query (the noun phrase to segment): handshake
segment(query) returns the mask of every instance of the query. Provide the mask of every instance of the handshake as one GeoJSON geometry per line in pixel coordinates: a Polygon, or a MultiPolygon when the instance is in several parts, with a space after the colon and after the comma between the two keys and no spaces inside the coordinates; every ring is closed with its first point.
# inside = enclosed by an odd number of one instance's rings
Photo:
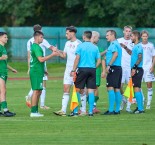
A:
{"type": "Polygon", "coordinates": [[[8,58],[8,56],[6,55],[2,55],[0,58],[0,60],[7,60],[8,58]]]}

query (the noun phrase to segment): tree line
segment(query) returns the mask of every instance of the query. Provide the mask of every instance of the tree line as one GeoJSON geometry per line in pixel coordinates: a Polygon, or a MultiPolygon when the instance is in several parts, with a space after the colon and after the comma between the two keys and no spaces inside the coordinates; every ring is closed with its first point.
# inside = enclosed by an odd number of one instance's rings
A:
{"type": "Polygon", "coordinates": [[[155,13],[154,9],[155,5],[155,0],[58,0],[4,0],[0,0],[0,27],[7,26],[31,26],[37,23],[41,24],[43,26],[66,26],[71,25],[87,27],[87,26],[96,27],[122,27],[125,25],[130,25],[134,27],[155,27],[155,13]]]}

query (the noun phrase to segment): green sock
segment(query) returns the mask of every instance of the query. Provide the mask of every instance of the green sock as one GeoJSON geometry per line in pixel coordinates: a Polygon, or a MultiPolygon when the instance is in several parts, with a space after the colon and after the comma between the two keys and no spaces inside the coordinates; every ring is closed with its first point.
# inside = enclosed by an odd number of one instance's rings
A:
{"type": "Polygon", "coordinates": [[[5,111],[9,110],[7,108],[7,103],[8,102],[4,101],[0,103],[2,104],[1,105],[4,111],[5,111]]]}
{"type": "Polygon", "coordinates": [[[1,108],[2,106],[0,101],[0,103],[0,111],[1,113],[1,108]]]}
{"type": "Polygon", "coordinates": [[[36,106],[36,109],[38,113],[38,106],[36,106]]]}
{"type": "Polygon", "coordinates": [[[96,103],[99,99],[98,95],[97,97],[96,95],[95,98],[94,102],[96,103]]]}
{"type": "Polygon", "coordinates": [[[31,109],[31,113],[37,113],[37,106],[32,106],[31,109]]]}

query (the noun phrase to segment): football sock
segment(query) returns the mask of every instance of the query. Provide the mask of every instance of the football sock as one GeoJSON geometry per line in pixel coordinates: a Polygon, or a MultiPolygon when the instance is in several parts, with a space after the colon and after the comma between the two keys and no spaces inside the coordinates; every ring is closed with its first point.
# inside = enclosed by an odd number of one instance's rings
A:
{"type": "Polygon", "coordinates": [[[153,93],[153,89],[152,88],[148,88],[147,97],[147,105],[150,105],[151,103],[153,93]]]}
{"type": "Polygon", "coordinates": [[[82,112],[86,112],[86,94],[80,94],[81,98],[81,105],[80,109],[82,112]]]}
{"type": "Polygon", "coordinates": [[[2,107],[4,111],[4,112],[8,111],[7,104],[6,100],[5,102],[4,100],[3,102],[1,102],[2,107]]]}
{"type": "Polygon", "coordinates": [[[145,100],[145,99],[142,88],[141,87],[141,92],[143,100],[143,105],[145,100]]]}
{"type": "Polygon", "coordinates": [[[116,108],[115,112],[119,112],[120,111],[120,107],[122,99],[122,95],[121,95],[120,91],[116,92],[115,91],[115,96],[116,108]]]}
{"type": "Polygon", "coordinates": [[[89,92],[91,93],[88,93],[89,98],[88,102],[89,100],[89,114],[93,114],[93,110],[94,100],[94,92],[89,92]]]}
{"type": "Polygon", "coordinates": [[[28,94],[28,95],[31,99],[33,92],[33,90],[31,89],[28,94]]]}
{"type": "Polygon", "coordinates": [[[127,106],[126,109],[130,109],[131,105],[131,103],[128,98],[127,102],[127,106]]]}
{"type": "Polygon", "coordinates": [[[115,95],[114,90],[108,90],[108,94],[109,102],[109,112],[113,112],[114,110],[115,99],[115,95]]]}
{"type": "Polygon", "coordinates": [[[69,93],[64,93],[62,99],[62,109],[61,110],[66,113],[66,111],[69,99],[69,93]]]}
{"type": "Polygon", "coordinates": [[[137,103],[138,110],[141,111],[143,110],[142,103],[143,105],[143,98],[141,92],[135,92],[135,95],[137,103]]]}
{"type": "Polygon", "coordinates": [[[31,113],[37,113],[37,106],[32,106],[31,109],[31,113]]]}
{"type": "Polygon", "coordinates": [[[46,92],[46,88],[44,86],[40,97],[40,106],[45,106],[45,102],[46,92]]]}

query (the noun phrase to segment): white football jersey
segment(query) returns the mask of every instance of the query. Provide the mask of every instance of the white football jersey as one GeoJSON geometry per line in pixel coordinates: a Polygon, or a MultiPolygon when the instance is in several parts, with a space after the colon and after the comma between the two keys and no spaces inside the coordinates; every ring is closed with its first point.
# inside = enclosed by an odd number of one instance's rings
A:
{"type": "MultiPolygon", "coordinates": [[[[121,65],[122,67],[126,67],[130,68],[131,66],[130,67],[131,63],[130,65],[131,61],[131,55],[128,54],[124,48],[122,48],[122,56],[121,65]]],[[[134,45],[131,40],[132,39],[127,40],[123,37],[118,39],[117,39],[119,43],[121,43],[127,46],[128,49],[132,50],[132,49],[134,45]]]]}
{"type": "Polygon", "coordinates": [[[71,40],[70,42],[70,40],[66,42],[64,49],[64,51],[67,55],[67,61],[66,66],[70,67],[74,67],[73,66],[76,55],[75,54],[77,47],[80,43],[82,43],[80,40],[76,39],[76,40],[72,42],[71,40]]]}
{"type": "MultiPolygon", "coordinates": [[[[45,55],[46,49],[50,48],[51,45],[49,44],[47,40],[43,39],[43,42],[39,44],[43,51],[44,57],[45,55]]],[[[32,38],[28,40],[27,45],[27,51],[30,51],[31,46],[34,42],[34,37],[32,37],[32,38]]]]}
{"type": "Polygon", "coordinates": [[[147,70],[151,68],[153,59],[153,56],[155,56],[155,49],[153,43],[148,42],[147,44],[142,44],[141,42],[141,44],[143,48],[143,69],[147,70]]]}

